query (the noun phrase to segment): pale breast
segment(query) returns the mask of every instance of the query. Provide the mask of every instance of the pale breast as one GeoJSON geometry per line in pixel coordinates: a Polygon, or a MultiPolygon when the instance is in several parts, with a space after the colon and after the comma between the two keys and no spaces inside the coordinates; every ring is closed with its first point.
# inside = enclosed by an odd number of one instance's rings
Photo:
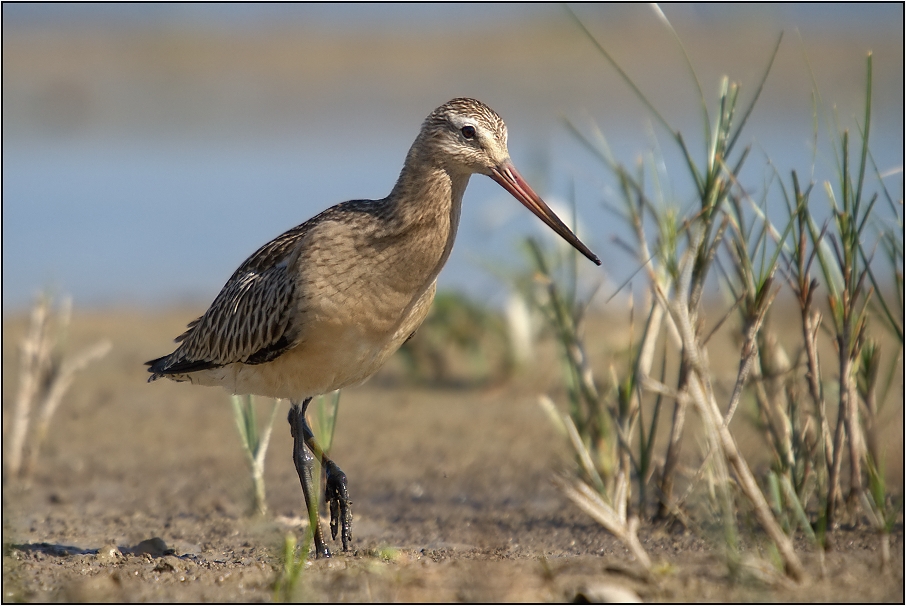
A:
{"type": "Polygon", "coordinates": [[[223,387],[232,393],[257,395],[298,400],[361,383],[377,371],[423,322],[428,313],[435,294],[436,285],[432,284],[416,302],[407,315],[392,332],[378,332],[366,323],[349,323],[323,322],[307,334],[306,340],[274,360],[265,364],[251,365],[237,363],[218,368],[190,374],[186,378],[197,384],[223,387]]]}

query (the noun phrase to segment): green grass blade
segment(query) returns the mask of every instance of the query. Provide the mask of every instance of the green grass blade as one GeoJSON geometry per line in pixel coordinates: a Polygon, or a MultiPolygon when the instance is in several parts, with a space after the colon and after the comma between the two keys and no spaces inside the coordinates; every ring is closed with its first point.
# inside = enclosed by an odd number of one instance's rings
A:
{"type": "Polygon", "coordinates": [[[338,390],[333,394],[332,410],[330,428],[329,437],[327,441],[326,451],[329,451],[334,439],[335,430],[337,423],[340,395],[340,390],[338,390]]]}
{"type": "Polygon", "coordinates": [[[710,119],[705,98],[701,84],[687,51],[682,41],[670,22],[657,3],[653,3],[652,7],[656,14],[666,26],[680,49],[688,69],[695,83],[699,97],[705,131],[705,144],[708,145],[712,138],[710,123],[710,119]]]}
{"type": "Polygon", "coordinates": [[[857,212],[860,203],[867,162],[868,147],[870,131],[871,111],[872,85],[872,54],[870,51],[867,56],[867,65],[864,131],[862,135],[862,149],[857,188],[855,194],[854,212],[857,212]]]}
{"type": "Polygon", "coordinates": [[[680,146],[690,167],[698,185],[700,192],[704,192],[704,185],[690,153],[680,133],[673,128],[635,83],[585,25],[572,9],[567,5],[563,5],[570,17],[577,25],[624,81],[663,127],[667,130],[680,146]]]}
{"type": "Polygon", "coordinates": [[[243,447],[247,453],[251,453],[250,446],[250,442],[248,432],[248,427],[245,418],[243,403],[243,396],[231,395],[231,401],[234,412],[234,417],[243,447]]]}
{"type": "Polygon", "coordinates": [[[632,90],[641,101],[664,127],[669,132],[675,136],[676,132],[656,108],[648,99],[646,95],[641,91],[632,79],[622,68],[604,47],[590,31],[576,14],[568,5],[564,5],[564,7],[570,17],[579,27],[586,36],[617,72],[624,81],[632,90]]]}
{"type": "Polygon", "coordinates": [[[752,112],[757,101],[762,91],[780,47],[783,37],[783,32],[781,32],[778,38],[763,75],[756,89],[755,95],[746,109],[734,133],[730,138],[726,148],[726,154],[729,155],[733,148],[747,121],[752,112]]]}
{"type": "Polygon", "coordinates": [[[901,322],[897,321],[892,311],[889,307],[872,269],[863,247],[860,242],[859,247],[859,251],[864,263],[868,277],[874,288],[876,294],[875,298],[880,305],[889,328],[895,333],[898,340],[902,343],[904,339],[904,328],[901,322]]]}
{"type": "Polygon", "coordinates": [[[574,137],[588,150],[599,159],[607,166],[616,170],[616,163],[611,154],[609,148],[601,149],[584,134],[572,121],[567,119],[563,122],[567,128],[574,137]]]}
{"type": "Polygon", "coordinates": [[[257,418],[255,410],[253,396],[247,395],[245,398],[244,416],[247,427],[246,432],[247,432],[249,449],[253,457],[257,453],[259,446],[259,435],[257,425],[257,418]]]}

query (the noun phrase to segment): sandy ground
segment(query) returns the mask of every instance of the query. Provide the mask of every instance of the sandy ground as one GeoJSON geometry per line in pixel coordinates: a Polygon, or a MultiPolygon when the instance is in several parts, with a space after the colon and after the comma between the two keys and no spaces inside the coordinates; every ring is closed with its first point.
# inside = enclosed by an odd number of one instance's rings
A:
{"type": "MultiPolygon", "coordinates": [[[[309,601],[558,601],[606,597],[608,591],[628,590],[647,601],[903,601],[903,511],[891,539],[892,571],[881,573],[878,537],[861,526],[837,530],[837,548],[822,559],[803,544],[800,550],[812,579],[800,587],[764,583],[748,572],[731,576],[719,537],[675,528],[645,525],[641,541],[660,567],[657,582],[644,581],[624,547],[559,493],[549,480],[555,471],[570,467],[569,455],[535,401],[539,389],[556,395],[557,365],[544,365],[528,378],[496,386],[435,389],[406,387],[392,366],[365,386],[343,392],[333,457],[348,474],[354,517],[352,553],[342,554],[333,542],[334,558],[310,562],[303,571],[294,598],[309,601]]],[[[291,440],[282,403],[268,455],[266,477],[270,517],[250,517],[250,481],[225,391],[162,382],[147,385],[141,362],[161,353],[192,312],[182,311],[159,315],[124,310],[75,315],[69,345],[73,351],[106,335],[113,341],[113,352],[77,379],[57,415],[29,483],[3,479],[3,601],[271,601],[282,568],[281,547],[288,532],[300,538],[301,491],[291,460],[291,440]]],[[[24,329],[21,318],[3,322],[3,415],[6,429],[16,388],[16,344],[24,329]]],[[[902,495],[902,410],[891,450],[898,494],[902,495]]],[[[769,556],[762,535],[754,531],[745,536],[746,554],[769,556]]]]}

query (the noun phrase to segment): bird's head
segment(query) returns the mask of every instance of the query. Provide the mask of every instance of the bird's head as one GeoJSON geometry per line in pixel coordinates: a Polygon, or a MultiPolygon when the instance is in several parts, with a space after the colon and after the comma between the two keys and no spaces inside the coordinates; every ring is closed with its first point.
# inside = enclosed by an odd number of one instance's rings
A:
{"type": "Polygon", "coordinates": [[[450,173],[482,174],[490,177],[503,187],[559,235],[597,265],[602,263],[556,215],[550,208],[530,187],[516,170],[511,161],[507,146],[507,127],[497,113],[482,102],[468,98],[456,98],[437,108],[426,118],[413,150],[439,163],[450,173]]]}
{"type": "Polygon", "coordinates": [[[509,162],[509,153],[507,149],[507,128],[503,121],[491,108],[477,100],[466,98],[456,98],[435,109],[426,119],[419,138],[422,145],[429,154],[451,172],[479,173],[490,176],[495,168],[509,162]]]}

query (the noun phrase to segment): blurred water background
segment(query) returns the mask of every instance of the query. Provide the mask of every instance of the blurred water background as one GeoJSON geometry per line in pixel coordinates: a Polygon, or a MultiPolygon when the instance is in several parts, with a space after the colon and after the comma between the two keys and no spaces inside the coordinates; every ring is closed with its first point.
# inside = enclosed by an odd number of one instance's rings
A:
{"type": "MultiPolygon", "coordinates": [[[[613,178],[563,127],[564,117],[585,128],[597,123],[620,161],[632,165],[658,141],[669,166],[679,167],[675,146],[559,5],[429,5],[3,4],[2,286],[4,314],[24,308],[42,288],[73,294],[77,306],[144,306],[210,302],[237,265],[260,245],[334,203],[353,198],[381,198],[389,192],[425,114],[454,96],[476,96],[497,110],[508,123],[512,158],[531,184],[567,218],[574,199],[581,237],[606,261],[602,274],[610,285],[621,284],[637,266],[613,241],[632,238],[602,201],[615,198],[613,178]]],[[[854,131],[863,111],[866,52],[874,52],[874,93],[871,150],[892,191],[902,199],[903,132],[903,4],[669,5],[662,7],[686,45],[712,111],[723,74],[742,84],[744,100],[751,97],[780,32],[786,32],[777,60],[742,140],[753,147],[743,184],[760,200],[773,163],[788,182],[790,169],[820,181],[834,178],[834,159],[821,121],[818,151],[814,156],[810,65],[824,102],[835,106],[840,123],[854,131]]],[[[700,155],[704,146],[697,92],[674,40],[648,5],[576,5],[574,10],[700,155]]],[[[488,268],[524,267],[518,244],[525,235],[546,233],[546,228],[492,181],[476,175],[467,192],[457,245],[439,284],[491,303],[501,301],[507,287],[488,268]]],[[[694,197],[686,176],[678,169],[669,188],[678,206],[688,210],[694,197]]],[[[822,192],[812,203],[826,203],[822,192]]]]}

